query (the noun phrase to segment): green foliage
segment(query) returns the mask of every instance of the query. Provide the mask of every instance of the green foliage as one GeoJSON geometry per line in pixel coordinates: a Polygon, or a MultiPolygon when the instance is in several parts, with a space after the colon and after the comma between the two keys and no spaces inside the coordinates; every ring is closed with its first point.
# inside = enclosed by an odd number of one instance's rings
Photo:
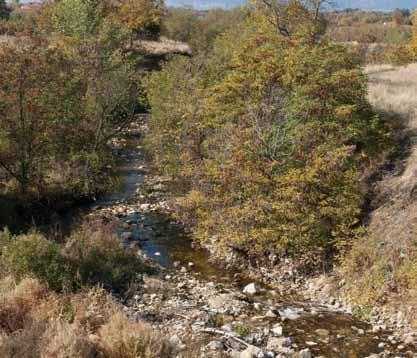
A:
{"type": "Polygon", "coordinates": [[[189,8],[171,8],[163,19],[162,28],[162,35],[175,40],[186,42],[189,44],[195,53],[206,52],[210,50],[217,37],[229,30],[238,27],[244,22],[248,11],[244,8],[237,8],[230,10],[214,9],[208,10],[202,13],[189,8]]]}
{"type": "Polygon", "coordinates": [[[7,5],[5,0],[0,0],[0,20],[7,19],[9,18],[9,15],[11,11],[9,7],[7,5]]]}
{"type": "Polygon", "coordinates": [[[100,22],[100,14],[93,0],[61,0],[52,9],[52,16],[51,21],[53,28],[53,30],[63,35],[78,39],[82,39],[95,33],[100,22]]]}
{"type": "Polygon", "coordinates": [[[224,323],[224,318],[222,315],[214,313],[210,313],[208,319],[208,323],[207,321],[208,326],[213,328],[217,328],[221,327],[224,323]]]}
{"type": "Polygon", "coordinates": [[[7,232],[1,233],[1,249],[0,266],[3,274],[6,273],[12,274],[19,280],[29,275],[33,275],[41,281],[47,284],[50,289],[59,291],[65,288],[72,288],[74,273],[66,260],[61,256],[59,245],[48,240],[39,234],[30,234],[17,237],[12,237],[7,232]]]}
{"type": "Polygon", "coordinates": [[[115,18],[125,27],[141,37],[149,38],[158,38],[159,36],[164,5],[164,0],[122,0],[116,10],[115,18]]]}
{"type": "Polygon", "coordinates": [[[195,236],[202,241],[213,240],[221,247],[233,248],[251,255],[274,253],[304,254],[317,264],[316,256],[325,257],[357,235],[363,197],[360,178],[362,164],[381,151],[389,140],[389,127],[371,111],[366,99],[366,79],[361,70],[359,58],[342,46],[331,43],[324,37],[321,18],[312,14],[295,1],[273,18],[264,6],[254,12],[238,38],[233,30],[214,41],[212,53],[200,59],[174,59],[165,65],[159,73],[151,75],[146,84],[152,117],[148,142],[161,168],[186,183],[187,193],[179,202],[179,218],[194,225],[195,236]]]}
{"type": "Polygon", "coordinates": [[[64,256],[72,265],[77,271],[78,279],[82,285],[91,285],[100,284],[119,293],[125,293],[131,283],[138,282],[142,273],[146,271],[143,263],[140,259],[133,251],[126,249],[116,235],[110,228],[102,227],[97,224],[91,224],[72,234],[63,251],[64,256]]]}
{"type": "Polygon", "coordinates": [[[251,328],[244,324],[240,324],[236,326],[234,330],[239,336],[244,337],[245,337],[249,335],[251,330],[249,329],[251,328]]]}
{"type": "Polygon", "coordinates": [[[131,120],[137,103],[136,94],[138,79],[137,60],[125,51],[130,40],[128,31],[110,19],[104,5],[89,1],[67,0],[44,7],[37,21],[37,32],[42,35],[17,37],[15,43],[0,46],[1,83],[0,88],[0,169],[7,183],[15,182],[20,190],[19,195],[32,200],[58,195],[79,196],[92,196],[107,189],[112,183],[108,167],[113,161],[109,140],[122,127],[131,120]]]}
{"type": "MultiPolygon", "coordinates": [[[[149,271],[138,256],[133,252],[125,248],[115,233],[111,229],[91,223],[72,234],[64,246],[49,240],[37,233],[17,236],[12,236],[7,231],[0,234],[0,269],[1,275],[12,274],[18,281],[28,276],[33,276],[47,285],[51,289],[57,291],[74,291],[86,286],[100,285],[124,295],[132,283],[139,282],[142,273],[149,271]]],[[[64,307],[64,315],[70,319],[71,315],[71,306],[64,307]]]]}

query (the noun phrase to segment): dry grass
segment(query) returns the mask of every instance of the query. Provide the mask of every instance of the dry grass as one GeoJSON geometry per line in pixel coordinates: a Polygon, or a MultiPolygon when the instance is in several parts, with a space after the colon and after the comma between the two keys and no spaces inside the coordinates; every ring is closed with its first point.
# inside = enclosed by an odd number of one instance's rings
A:
{"type": "Polygon", "coordinates": [[[369,98],[374,107],[381,111],[397,114],[406,120],[406,136],[402,139],[409,142],[411,146],[402,148],[404,158],[395,163],[395,170],[388,174],[378,185],[380,196],[384,199],[381,204],[373,213],[370,225],[373,232],[380,238],[385,238],[388,243],[395,241],[396,245],[401,244],[401,250],[407,253],[409,244],[415,245],[417,238],[417,200],[414,199],[417,182],[417,144],[416,140],[417,130],[417,63],[409,66],[389,69],[383,66],[380,71],[374,71],[370,76],[369,98]]]}
{"type": "Polygon", "coordinates": [[[12,277],[8,276],[0,282],[0,331],[7,334],[12,333],[23,328],[32,321],[31,314],[32,308],[49,295],[45,287],[36,280],[29,278],[23,280],[17,285],[12,277]]]}
{"type": "Polygon", "coordinates": [[[403,139],[399,146],[398,157],[376,186],[376,205],[369,219],[369,235],[355,243],[345,262],[345,274],[349,283],[346,292],[352,299],[362,303],[374,304],[376,302],[392,305],[396,311],[400,306],[411,319],[417,319],[410,314],[416,311],[417,305],[417,229],[417,112],[417,63],[405,67],[381,66],[371,66],[366,69],[370,79],[369,92],[369,101],[381,113],[393,114],[393,119],[402,118],[405,122],[405,131],[398,136],[403,139]],[[403,303],[406,296],[408,306],[403,303]]]}
{"type": "Polygon", "coordinates": [[[56,320],[49,324],[43,335],[43,339],[41,343],[41,351],[40,358],[71,358],[75,357],[80,358],[85,358],[94,357],[96,349],[93,342],[88,339],[88,335],[85,329],[61,320],[56,320]]]}
{"type": "Polygon", "coordinates": [[[165,337],[155,331],[148,325],[142,322],[134,322],[128,319],[111,295],[101,288],[96,287],[76,294],[58,294],[49,290],[35,279],[26,278],[17,284],[11,276],[0,280],[0,358],[143,358],[162,358],[170,356],[170,346],[165,337]]]}
{"type": "Polygon", "coordinates": [[[157,357],[162,358],[170,356],[171,349],[168,343],[162,336],[151,329],[147,324],[141,323],[134,323],[130,321],[121,313],[117,313],[110,318],[108,323],[101,328],[99,332],[100,340],[100,345],[102,353],[106,358],[150,358],[157,357]]]}
{"type": "Polygon", "coordinates": [[[143,51],[147,54],[155,56],[165,56],[171,54],[176,54],[191,55],[192,53],[190,46],[187,44],[182,42],[171,40],[163,37],[158,41],[154,41],[142,40],[135,43],[134,46],[135,50],[143,51]]]}

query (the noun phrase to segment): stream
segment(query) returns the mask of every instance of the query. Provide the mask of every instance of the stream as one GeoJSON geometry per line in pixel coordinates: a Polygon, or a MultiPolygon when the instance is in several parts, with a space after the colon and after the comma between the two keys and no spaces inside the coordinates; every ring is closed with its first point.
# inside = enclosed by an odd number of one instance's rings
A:
{"type": "Polygon", "coordinates": [[[148,290],[138,292],[133,302],[126,304],[126,311],[132,316],[147,320],[172,337],[177,336],[183,341],[185,336],[210,344],[213,340],[221,342],[216,349],[207,348],[204,356],[209,357],[235,356],[240,357],[250,357],[244,353],[236,354],[248,348],[236,340],[209,334],[203,330],[214,326],[221,332],[238,330],[242,339],[252,346],[259,346],[267,355],[257,354],[261,357],[291,356],[294,351],[304,350],[304,357],[341,357],[396,356],[411,357],[416,348],[402,345],[392,332],[384,330],[377,331],[370,325],[357,319],[333,306],[319,302],[310,302],[302,299],[303,291],[296,295],[279,292],[273,288],[247,279],[243,273],[227,270],[210,262],[208,252],[193,245],[188,234],[164,213],[166,189],[164,179],[152,176],[148,158],[141,146],[141,137],[147,126],[143,121],[132,125],[121,141],[123,145],[119,152],[120,161],[117,173],[121,185],[115,192],[104,195],[96,201],[71,210],[58,216],[49,225],[64,231],[69,230],[85,216],[95,216],[117,222],[119,236],[126,246],[137,247],[142,255],[154,261],[163,268],[155,291],[150,290],[151,284],[146,284],[148,290]],[[248,295],[241,292],[248,283],[255,283],[258,292],[248,295]],[[151,182],[152,190],[145,193],[141,189],[145,182],[151,182]],[[273,335],[273,327],[281,327],[283,332],[273,335]],[[213,324],[213,316],[220,321],[213,324]],[[284,337],[291,339],[285,342],[284,337]]]}

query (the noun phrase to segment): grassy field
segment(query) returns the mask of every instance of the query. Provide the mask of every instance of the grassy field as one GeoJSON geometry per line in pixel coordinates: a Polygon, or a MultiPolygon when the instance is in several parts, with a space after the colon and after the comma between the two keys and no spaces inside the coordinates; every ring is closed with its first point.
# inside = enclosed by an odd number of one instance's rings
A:
{"type": "Polygon", "coordinates": [[[395,67],[386,65],[367,67],[366,71],[369,77],[369,99],[374,108],[384,115],[391,115],[392,119],[404,121],[403,132],[399,133],[398,156],[387,168],[375,188],[374,208],[369,219],[369,234],[355,243],[345,263],[349,286],[346,290],[352,298],[362,304],[389,303],[397,311],[417,323],[417,190],[417,63],[403,67],[395,67]]]}

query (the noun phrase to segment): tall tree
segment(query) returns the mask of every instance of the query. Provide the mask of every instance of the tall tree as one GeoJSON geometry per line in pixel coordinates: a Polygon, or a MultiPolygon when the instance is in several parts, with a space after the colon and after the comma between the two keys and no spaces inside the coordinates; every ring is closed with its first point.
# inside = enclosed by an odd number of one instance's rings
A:
{"type": "Polygon", "coordinates": [[[4,19],[8,19],[8,18],[10,14],[11,10],[7,5],[5,0],[0,0],[0,20],[4,19]]]}
{"type": "Polygon", "coordinates": [[[366,100],[366,81],[361,71],[360,60],[341,45],[331,43],[323,35],[320,7],[324,1],[305,0],[271,1],[259,0],[239,37],[232,31],[226,47],[221,40],[215,42],[213,53],[204,58],[176,60],[164,66],[161,72],[152,75],[148,85],[152,116],[149,137],[149,142],[162,166],[187,184],[188,191],[179,202],[179,215],[181,219],[194,225],[196,238],[217,244],[221,248],[232,248],[250,255],[301,253],[314,260],[320,255],[325,256],[338,246],[355,236],[363,197],[360,188],[360,163],[375,154],[384,144],[386,129],[383,122],[373,114],[366,100]]]}
{"type": "Polygon", "coordinates": [[[67,68],[53,52],[48,50],[40,42],[26,43],[22,46],[2,45],[0,51],[0,167],[12,178],[18,182],[20,190],[23,195],[28,194],[30,189],[38,190],[43,187],[45,177],[49,174],[56,147],[55,139],[61,123],[74,118],[77,106],[73,106],[75,93],[72,87],[73,83],[72,73],[67,68]]]}

